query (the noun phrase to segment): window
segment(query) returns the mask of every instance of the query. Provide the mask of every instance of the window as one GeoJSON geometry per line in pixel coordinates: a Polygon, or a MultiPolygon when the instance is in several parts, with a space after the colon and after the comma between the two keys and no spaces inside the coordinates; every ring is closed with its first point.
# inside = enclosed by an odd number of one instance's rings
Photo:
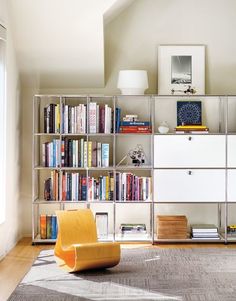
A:
{"type": "Polygon", "coordinates": [[[5,156],[6,152],[6,67],[5,69],[6,63],[6,29],[0,24],[0,196],[1,194],[0,201],[0,224],[5,221],[5,216],[6,194],[5,182],[6,178],[6,166],[5,162],[6,160],[5,156]]]}

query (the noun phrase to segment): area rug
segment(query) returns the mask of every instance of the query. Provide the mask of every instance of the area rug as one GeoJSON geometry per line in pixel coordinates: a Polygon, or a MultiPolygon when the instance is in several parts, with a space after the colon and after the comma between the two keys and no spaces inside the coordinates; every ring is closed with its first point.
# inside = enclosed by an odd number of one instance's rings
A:
{"type": "Polygon", "coordinates": [[[134,249],[123,249],[121,261],[119,265],[111,269],[85,272],[74,274],[70,274],[60,270],[56,265],[52,250],[42,251],[29,272],[21,282],[8,300],[11,301],[68,301],[91,300],[99,301],[102,300],[125,300],[123,301],[133,300],[137,301],[144,300],[149,300],[206,301],[236,301],[236,249],[212,248],[174,249],[144,248],[134,249]]]}

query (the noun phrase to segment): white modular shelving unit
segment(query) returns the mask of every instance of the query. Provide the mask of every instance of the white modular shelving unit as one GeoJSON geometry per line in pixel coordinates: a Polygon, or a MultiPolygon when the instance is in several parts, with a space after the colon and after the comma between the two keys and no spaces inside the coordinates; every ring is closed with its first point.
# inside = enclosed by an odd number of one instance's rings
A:
{"type": "MultiPolygon", "coordinates": [[[[58,209],[91,208],[93,212],[108,212],[109,236],[104,240],[121,241],[172,242],[212,242],[212,240],[192,240],[191,238],[183,240],[161,240],[156,238],[156,214],[185,214],[190,223],[216,223],[221,231],[221,239],[213,242],[221,242],[236,241],[236,237],[227,235],[227,223],[236,223],[236,110],[236,96],[161,96],[153,95],[131,96],[53,95],[35,95],[33,102],[33,149],[32,176],[33,180],[32,213],[32,243],[56,242],[53,240],[42,240],[39,235],[39,214],[52,214],[58,209]],[[108,171],[113,173],[114,179],[117,171],[124,172],[132,172],[139,175],[152,177],[152,199],[148,201],[128,201],[116,200],[116,192],[112,201],[88,201],[88,192],[86,201],[62,201],[61,195],[59,201],[44,201],[43,196],[43,181],[53,168],[41,166],[41,144],[55,137],[61,140],[65,136],[77,138],[83,138],[88,141],[94,140],[110,142],[110,166],[106,168],[76,168],[60,167],[56,168],[61,175],[63,171],[78,171],[88,177],[92,175],[105,175],[108,171]],[[62,134],[43,134],[43,108],[50,103],[66,104],[76,105],[83,102],[88,107],[90,102],[108,104],[115,111],[117,106],[122,109],[122,116],[126,114],[138,114],[141,120],[150,120],[152,125],[152,134],[124,134],[120,133],[102,134],[62,134]],[[176,103],[180,100],[202,100],[202,110],[203,124],[207,125],[210,130],[208,134],[175,134],[173,129],[176,125],[176,103]],[[142,144],[148,160],[144,166],[137,167],[118,164],[125,154],[138,144],[142,144]],[[149,234],[137,237],[123,237],[118,230],[121,223],[145,223],[149,234]],[[167,134],[158,134],[158,127],[162,121],[167,121],[171,131],[167,134]]],[[[116,121],[114,117],[114,129],[116,121]]]]}

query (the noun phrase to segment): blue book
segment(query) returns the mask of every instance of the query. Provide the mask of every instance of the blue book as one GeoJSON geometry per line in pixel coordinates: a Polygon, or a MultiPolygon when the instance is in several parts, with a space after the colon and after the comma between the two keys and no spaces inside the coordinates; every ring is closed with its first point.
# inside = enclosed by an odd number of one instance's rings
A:
{"type": "Polygon", "coordinates": [[[52,239],[56,239],[57,237],[57,219],[56,215],[52,215],[51,218],[51,226],[52,224],[51,237],[52,239]]]}
{"type": "Polygon", "coordinates": [[[53,165],[51,166],[56,167],[56,141],[54,138],[53,143],[53,165]]]}
{"type": "Polygon", "coordinates": [[[109,144],[103,143],[102,144],[102,167],[109,167],[109,144]]]}
{"type": "Polygon", "coordinates": [[[116,127],[115,132],[118,133],[119,133],[120,124],[120,120],[121,110],[120,108],[116,108],[116,117],[115,115],[116,119],[116,127]]]}
{"type": "Polygon", "coordinates": [[[150,126],[150,122],[148,121],[122,121],[121,123],[120,121],[120,126],[150,126]]]}

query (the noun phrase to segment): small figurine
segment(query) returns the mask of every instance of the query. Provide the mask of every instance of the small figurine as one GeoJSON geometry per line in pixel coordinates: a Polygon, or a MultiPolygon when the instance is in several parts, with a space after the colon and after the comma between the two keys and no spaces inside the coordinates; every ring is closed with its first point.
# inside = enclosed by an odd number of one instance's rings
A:
{"type": "Polygon", "coordinates": [[[183,92],[185,94],[195,94],[196,93],[196,89],[194,88],[193,88],[189,85],[186,90],[180,90],[172,89],[171,91],[172,95],[176,92],[183,92]]]}
{"type": "MultiPolygon", "coordinates": [[[[122,162],[127,159],[131,159],[131,163],[135,166],[140,166],[144,164],[145,164],[146,158],[144,151],[142,147],[143,146],[139,144],[133,149],[129,150],[129,151],[122,159],[117,165],[117,166],[121,165],[122,162]]],[[[128,162],[128,160],[126,164],[127,166],[128,162]]]]}

